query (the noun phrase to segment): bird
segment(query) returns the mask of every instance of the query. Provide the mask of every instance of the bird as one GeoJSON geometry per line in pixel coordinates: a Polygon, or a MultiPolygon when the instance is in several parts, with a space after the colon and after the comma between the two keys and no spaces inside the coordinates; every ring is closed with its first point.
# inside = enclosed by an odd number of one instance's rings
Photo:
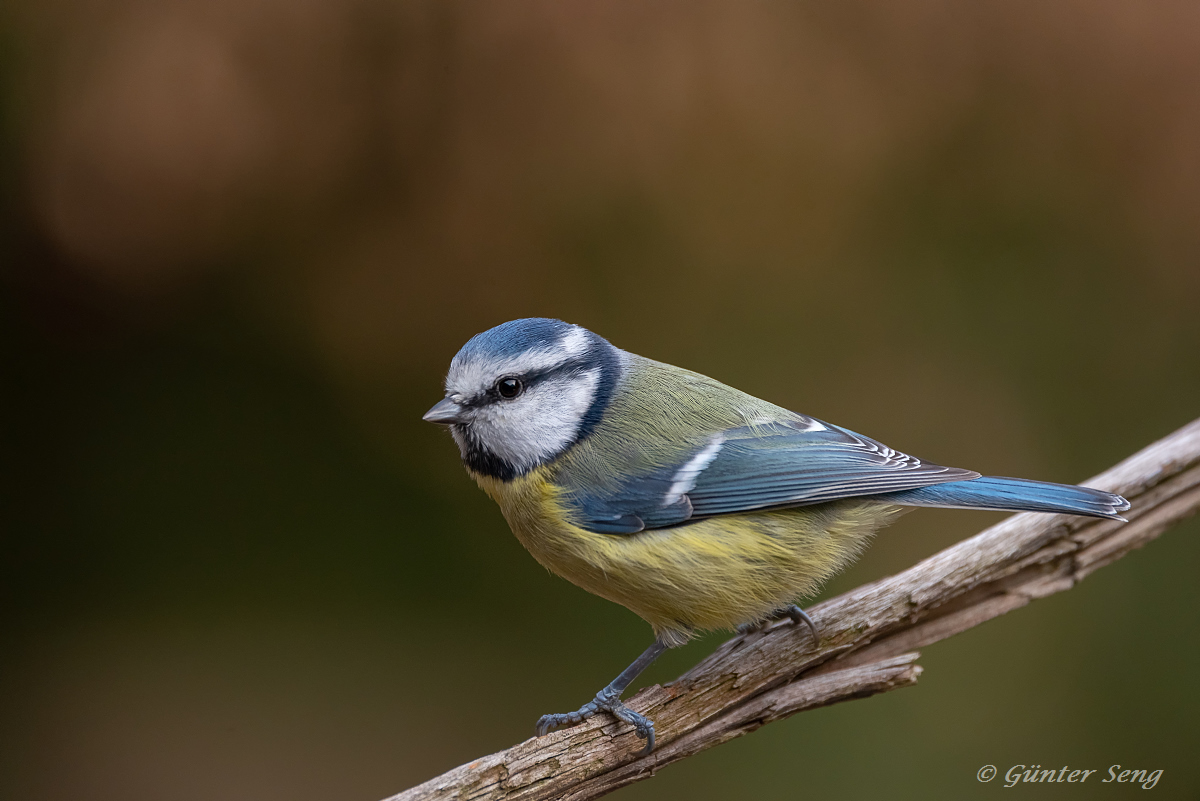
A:
{"type": "Polygon", "coordinates": [[[816,626],[796,602],[814,594],[828,578],[855,560],[874,533],[911,506],[1061,513],[1119,520],[1131,504],[1118,495],[1091,488],[1002,477],[926,462],[842,427],[777,406],[698,373],[621,350],[588,329],[556,319],[528,318],[508,321],[472,337],[452,359],[445,381],[445,395],[422,419],[448,427],[469,475],[497,504],[517,539],[545,568],[584,589],[626,607],[649,623],[656,638],[646,651],[577,711],[543,715],[535,726],[538,737],[605,712],[632,726],[648,755],[655,746],[654,722],[621,702],[623,691],[666,649],[682,645],[701,632],[719,630],[751,632],[784,617],[808,627],[816,648],[820,640],[816,626]]]}

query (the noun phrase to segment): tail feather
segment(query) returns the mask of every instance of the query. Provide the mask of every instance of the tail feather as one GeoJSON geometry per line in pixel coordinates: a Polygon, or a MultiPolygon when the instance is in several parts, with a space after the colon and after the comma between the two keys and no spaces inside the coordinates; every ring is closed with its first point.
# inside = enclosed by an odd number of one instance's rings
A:
{"type": "Polygon", "coordinates": [[[874,496],[879,499],[903,505],[950,508],[969,508],[1008,511],[1025,511],[1063,513],[1122,520],[1119,512],[1130,509],[1130,503],[1121,496],[1091,488],[1012,478],[986,476],[976,479],[952,482],[874,496]]]}

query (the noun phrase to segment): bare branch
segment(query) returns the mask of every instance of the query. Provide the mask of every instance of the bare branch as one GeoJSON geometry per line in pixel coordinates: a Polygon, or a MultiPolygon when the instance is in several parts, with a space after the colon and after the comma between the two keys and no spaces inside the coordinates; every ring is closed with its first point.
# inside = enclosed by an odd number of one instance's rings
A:
{"type": "Polygon", "coordinates": [[[645,688],[627,703],[656,721],[659,748],[647,757],[637,757],[641,744],[628,726],[601,715],[577,727],[536,738],[459,767],[387,801],[432,801],[436,799],[566,799],[586,801],[654,774],[658,768],[800,711],[914,684],[920,673],[915,649],[960,632],[1039,598],[1071,588],[1079,580],[1158,536],[1171,525],[1200,508],[1200,418],[1086,483],[1121,494],[1133,501],[1128,523],[1060,515],[1018,514],[890,578],[868,584],[809,609],[822,634],[822,647],[814,652],[806,629],[785,624],[729,641],[674,683],[645,688]]]}

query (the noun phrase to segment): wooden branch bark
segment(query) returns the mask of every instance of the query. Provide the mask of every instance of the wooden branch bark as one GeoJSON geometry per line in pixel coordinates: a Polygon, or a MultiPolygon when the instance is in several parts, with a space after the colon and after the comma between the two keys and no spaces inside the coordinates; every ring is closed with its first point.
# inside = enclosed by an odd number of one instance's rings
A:
{"type": "Polygon", "coordinates": [[[806,629],[780,623],[763,632],[730,640],[674,683],[642,689],[628,704],[656,720],[659,748],[647,757],[636,756],[641,744],[630,727],[604,716],[473,761],[393,797],[389,801],[570,799],[584,801],[653,775],[661,767],[801,711],[914,684],[921,671],[914,649],[941,640],[1037,599],[1072,587],[1076,582],[1161,534],[1172,524],[1200,508],[1200,418],[1093,479],[1088,485],[1123,494],[1132,502],[1128,523],[1060,515],[1018,514],[894,576],[861,587],[808,609],[823,635],[820,649],[814,651],[806,629]]]}

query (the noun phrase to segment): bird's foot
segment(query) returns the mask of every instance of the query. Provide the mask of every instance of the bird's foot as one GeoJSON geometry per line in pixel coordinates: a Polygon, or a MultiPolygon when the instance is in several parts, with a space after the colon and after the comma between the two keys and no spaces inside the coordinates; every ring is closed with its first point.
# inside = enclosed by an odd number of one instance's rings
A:
{"type": "Polygon", "coordinates": [[[814,640],[814,645],[819,645],[820,637],[817,628],[809,616],[798,605],[792,604],[775,611],[765,620],[741,624],[736,629],[739,634],[747,634],[756,632],[764,628],[769,622],[787,617],[796,625],[803,623],[808,627],[814,640]]]}
{"type": "Polygon", "coordinates": [[[594,716],[601,711],[608,712],[618,719],[633,726],[637,735],[647,742],[640,755],[647,755],[653,750],[655,742],[654,724],[652,720],[631,710],[620,701],[619,694],[609,692],[607,688],[596,695],[593,700],[574,712],[543,715],[536,724],[536,734],[542,736],[553,730],[565,726],[575,726],[594,716]]]}

